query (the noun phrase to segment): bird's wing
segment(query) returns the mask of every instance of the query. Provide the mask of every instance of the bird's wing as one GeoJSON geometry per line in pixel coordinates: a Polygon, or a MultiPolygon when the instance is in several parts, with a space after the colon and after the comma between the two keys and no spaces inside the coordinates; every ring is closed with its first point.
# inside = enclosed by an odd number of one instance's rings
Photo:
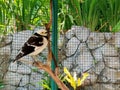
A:
{"type": "Polygon", "coordinates": [[[34,35],[30,37],[27,42],[29,44],[27,45],[34,46],[42,46],[43,44],[43,37],[41,36],[36,36],[34,35]]]}
{"type": "Polygon", "coordinates": [[[43,37],[42,36],[38,36],[32,35],[27,41],[26,43],[25,41],[25,43],[22,47],[19,53],[16,57],[14,61],[15,61],[26,55],[31,53],[35,51],[35,47],[39,47],[43,45],[43,37]]]}
{"type": "Polygon", "coordinates": [[[29,54],[34,51],[35,47],[31,46],[30,47],[27,43],[27,41],[22,47],[20,51],[19,52],[19,53],[16,57],[14,61],[15,61],[28,54],[29,54]]]}

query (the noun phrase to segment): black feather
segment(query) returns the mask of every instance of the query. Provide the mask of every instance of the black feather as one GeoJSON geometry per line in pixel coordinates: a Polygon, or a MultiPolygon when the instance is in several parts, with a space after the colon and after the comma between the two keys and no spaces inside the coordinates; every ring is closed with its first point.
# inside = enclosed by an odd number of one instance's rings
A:
{"type": "Polygon", "coordinates": [[[16,57],[13,62],[14,62],[22,57],[23,57],[23,53],[19,53],[16,57]]]}
{"type": "Polygon", "coordinates": [[[33,34],[39,37],[45,37],[48,41],[48,36],[41,36],[40,34],[36,33],[33,34]]]}
{"type": "Polygon", "coordinates": [[[34,35],[30,37],[27,42],[29,45],[42,46],[43,44],[43,37],[41,35],[37,36],[34,36],[34,35]]]}
{"type": "Polygon", "coordinates": [[[32,53],[34,51],[35,47],[31,46],[30,47],[27,43],[27,41],[22,48],[20,52],[16,57],[14,61],[15,61],[28,54],[32,53]]]}
{"type": "Polygon", "coordinates": [[[23,56],[24,56],[33,52],[35,48],[36,47],[30,46],[26,43],[28,42],[26,42],[22,48],[22,50],[20,50],[24,53],[23,56]]]}
{"type": "Polygon", "coordinates": [[[39,37],[40,36],[41,38],[41,35],[37,33],[34,33],[34,35],[39,37]]]}

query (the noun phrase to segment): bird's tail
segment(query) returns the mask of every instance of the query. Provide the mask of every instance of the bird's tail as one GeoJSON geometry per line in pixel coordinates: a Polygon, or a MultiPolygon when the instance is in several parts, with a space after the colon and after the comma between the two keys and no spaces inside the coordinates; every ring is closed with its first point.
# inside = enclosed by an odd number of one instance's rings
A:
{"type": "Polygon", "coordinates": [[[21,58],[22,56],[23,58],[23,53],[19,53],[15,58],[13,61],[14,62],[21,58]]]}

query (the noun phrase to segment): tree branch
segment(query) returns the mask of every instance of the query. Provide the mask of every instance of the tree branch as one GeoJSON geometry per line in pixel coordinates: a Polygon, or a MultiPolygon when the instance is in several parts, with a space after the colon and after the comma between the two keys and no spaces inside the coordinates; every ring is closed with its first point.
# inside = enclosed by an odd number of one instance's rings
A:
{"type": "Polygon", "coordinates": [[[40,69],[43,69],[44,70],[52,77],[59,87],[60,88],[63,90],[69,90],[66,86],[58,77],[59,76],[55,74],[51,69],[49,65],[42,64],[42,63],[37,61],[37,62],[34,63],[34,65],[40,69]]]}
{"type": "Polygon", "coordinates": [[[60,88],[63,90],[69,90],[63,82],[58,78],[58,72],[59,74],[58,70],[59,71],[58,69],[56,60],[51,50],[50,43],[50,27],[52,24],[52,0],[50,0],[50,19],[49,23],[45,24],[46,29],[48,32],[48,51],[47,64],[44,64],[38,61],[33,63],[35,64],[34,65],[40,69],[42,69],[46,71],[53,79],[57,84],[59,87],[60,88]],[[53,59],[56,65],[56,67],[55,72],[53,72],[50,66],[51,62],[52,58],[53,59]]]}
{"type": "Polygon", "coordinates": [[[50,67],[51,61],[53,59],[56,67],[57,67],[57,63],[55,58],[52,52],[50,45],[50,27],[52,24],[52,0],[50,0],[50,19],[49,23],[45,24],[46,29],[48,32],[48,51],[47,62],[50,67]]]}

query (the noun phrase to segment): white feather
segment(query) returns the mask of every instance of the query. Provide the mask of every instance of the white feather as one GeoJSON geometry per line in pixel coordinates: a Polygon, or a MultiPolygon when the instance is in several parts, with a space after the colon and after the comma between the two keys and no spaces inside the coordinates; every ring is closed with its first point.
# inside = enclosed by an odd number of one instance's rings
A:
{"type": "Polygon", "coordinates": [[[33,56],[31,55],[37,55],[45,49],[48,43],[48,41],[44,36],[43,39],[43,45],[39,47],[38,47],[34,45],[33,46],[35,47],[35,51],[29,54],[29,55],[33,56]]]}

